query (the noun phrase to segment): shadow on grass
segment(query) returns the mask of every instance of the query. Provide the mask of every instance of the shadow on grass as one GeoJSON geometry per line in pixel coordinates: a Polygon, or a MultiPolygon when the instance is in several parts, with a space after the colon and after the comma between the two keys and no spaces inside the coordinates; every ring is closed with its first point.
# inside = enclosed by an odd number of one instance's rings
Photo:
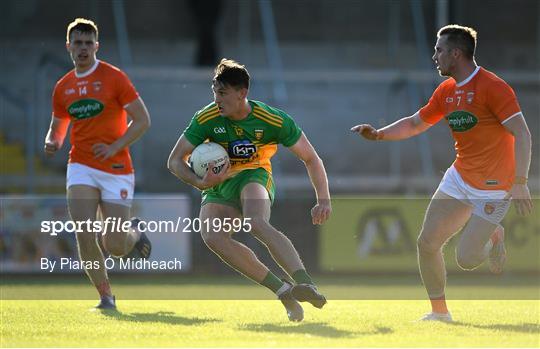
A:
{"type": "Polygon", "coordinates": [[[294,334],[308,334],[321,337],[337,338],[342,337],[352,337],[366,335],[384,334],[393,332],[392,328],[377,326],[373,331],[368,331],[354,332],[338,329],[325,323],[304,323],[296,325],[292,324],[281,324],[269,323],[267,324],[251,324],[240,327],[241,330],[245,330],[257,332],[273,332],[287,334],[287,333],[294,334]]]}
{"type": "Polygon", "coordinates": [[[162,311],[151,313],[123,313],[116,310],[101,310],[100,313],[108,317],[121,321],[139,322],[143,323],[147,322],[162,323],[176,325],[192,326],[212,322],[217,322],[221,320],[211,319],[177,316],[172,312],[166,312],[162,311]]]}
{"type": "Polygon", "coordinates": [[[514,332],[525,333],[540,333],[540,324],[538,323],[509,324],[500,324],[484,325],[472,324],[461,322],[451,322],[453,323],[448,323],[449,325],[456,326],[471,327],[479,329],[493,330],[514,332]]]}

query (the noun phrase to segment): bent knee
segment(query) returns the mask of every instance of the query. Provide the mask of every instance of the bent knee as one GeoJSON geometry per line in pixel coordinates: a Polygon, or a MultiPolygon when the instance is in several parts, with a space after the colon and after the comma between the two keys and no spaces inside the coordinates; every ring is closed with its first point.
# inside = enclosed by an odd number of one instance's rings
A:
{"type": "Polygon", "coordinates": [[[254,218],[249,218],[249,222],[251,226],[251,230],[249,232],[254,235],[260,237],[265,236],[268,231],[273,230],[274,230],[269,221],[260,217],[252,217],[254,218]]]}
{"type": "Polygon", "coordinates": [[[417,246],[419,253],[435,253],[441,250],[442,246],[442,244],[438,243],[427,237],[423,234],[421,233],[417,240],[417,246]]]}
{"type": "Polygon", "coordinates": [[[457,251],[456,249],[456,261],[459,267],[464,270],[472,270],[476,268],[482,263],[482,259],[480,257],[470,253],[468,253],[462,250],[458,249],[457,251]]]}
{"type": "Polygon", "coordinates": [[[97,241],[96,234],[93,232],[77,232],[76,235],[78,245],[83,248],[90,245],[95,245],[97,241]]]}
{"type": "Polygon", "coordinates": [[[201,235],[205,243],[210,249],[214,251],[218,251],[226,245],[228,244],[231,238],[225,234],[223,234],[215,232],[211,233],[207,233],[201,232],[201,235]]]}
{"type": "Polygon", "coordinates": [[[127,250],[126,242],[125,239],[119,237],[115,238],[107,237],[107,235],[105,235],[103,241],[103,247],[112,255],[118,257],[123,256],[131,252],[127,250]]]}

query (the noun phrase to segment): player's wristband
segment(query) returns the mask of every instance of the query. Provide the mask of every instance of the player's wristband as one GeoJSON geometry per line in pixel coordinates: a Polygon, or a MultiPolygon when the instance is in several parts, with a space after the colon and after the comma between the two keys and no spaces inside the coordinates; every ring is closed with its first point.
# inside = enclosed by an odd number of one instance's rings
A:
{"type": "Polygon", "coordinates": [[[516,184],[520,184],[522,185],[527,184],[528,180],[528,178],[527,177],[517,176],[514,179],[513,183],[516,184]]]}

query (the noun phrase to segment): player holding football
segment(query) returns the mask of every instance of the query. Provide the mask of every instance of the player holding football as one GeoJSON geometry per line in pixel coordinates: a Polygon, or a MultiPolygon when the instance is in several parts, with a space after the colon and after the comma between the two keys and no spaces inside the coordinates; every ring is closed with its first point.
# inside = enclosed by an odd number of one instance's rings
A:
{"type": "Polygon", "coordinates": [[[461,237],[456,250],[456,259],[462,269],[471,270],[479,266],[488,256],[490,271],[501,274],[506,257],[504,242],[504,230],[500,223],[508,210],[511,197],[520,214],[525,215],[532,211],[532,202],[527,183],[527,179],[531,157],[531,136],[514,92],[511,87],[496,75],[477,65],[474,58],[476,43],[476,31],[470,28],[456,25],[448,25],[439,30],[433,59],[441,76],[449,77],[434,92],[427,105],[411,116],[403,118],[388,126],[378,129],[366,124],[354,126],[351,130],[370,140],[402,140],[424,132],[443,118],[447,121],[454,137],[457,156],[453,164],[446,172],[428,207],[418,241],[418,257],[420,273],[432,305],[432,311],[421,320],[453,321],[445,300],[446,273],[442,251],[445,242],[463,227],[461,237]]]}
{"type": "MultiPolygon", "coordinates": [[[[75,68],[59,80],[54,88],[52,120],[45,141],[44,152],[51,156],[62,147],[69,124],[73,122],[70,141],[72,145],[67,170],[67,195],[69,211],[72,221],[95,221],[98,207],[104,220],[108,217],[120,219],[122,222],[130,219],[130,209],[134,187],[134,175],[128,147],[144,134],[150,125],[150,119],[147,109],[126,74],[108,63],[95,59],[98,48],[98,28],[92,21],[78,18],[67,27],[66,47],[74,64],[75,68]],[[132,121],[127,125],[127,118],[128,113],[132,121]]],[[[104,257],[96,239],[96,232],[78,232],[76,235],[80,260],[99,262],[100,269],[87,269],[86,273],[99,292],[101,300],[97,308],[112,309],[116,308],[104,263],[104,257]]],[[[150,253],[151,245],[145,234],[131,228],[128,232],[120,231],[109,231],[104,235],[100,234],[103,245],[109,253],[115,256],[141,257],[147,258],[150,253]]]]}
{"type": "Polygon", "coordinates": [[[317,203],[311,210],[313,224],[323,224],[332,212],[327,177],[323,163],[305,135],[289,115],[264,103],[248,99],[250,77],[245,67],[232,60],[222,59],[216,68],[212,86],[215,101],[197,112],[179,139],[171,153],[168,162],[168,169],[180,179],[202,191],[200,219],[249,218],[252,228],[250,232],[267,247],[274,259],[292,278],[296,284],[281,280],[264,265],[248,247],[235,240],[226,232],[203,228],[201,235],[208,247],[226,263],[242,274],[273,291],[282,302],[291,321],[302,321],[303,309],[297,301],[306,301],[321,309],[326,302],[325,297],[319,293],[290,240],[270,224],[271,206],[274,199],[274,184],[272,176],[270,159],[276,152],[279,143],[287,147],[304,162],[316,193],[317,203]],[[186,161],[194,148],[206,140],[218,143],[228,150],[230,164],[216,175],[213,164],[202,179],[197,177],[188,166],[186,161]]]}

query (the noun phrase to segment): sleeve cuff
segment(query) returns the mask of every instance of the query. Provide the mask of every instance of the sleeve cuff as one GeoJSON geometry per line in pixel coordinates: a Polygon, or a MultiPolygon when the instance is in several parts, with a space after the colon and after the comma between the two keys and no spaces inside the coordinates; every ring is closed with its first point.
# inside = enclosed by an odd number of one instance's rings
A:
{"type": "Polygon", "coordinates": [[[501,124],[505,124],[507,122],[511,119],[517,116],[523,115],[521,111],[518,112],[514,114],[509,116],[502,121],[501,124]]]}
{"type": "Polygon", "coordinates": [[[286,143],[281,143],[285,146],[288,147],[292,146],[297,143],[299,139],[300,139],[302,135],[302,131],[300,131],[297,136],[290,141],[286,143]]]}

